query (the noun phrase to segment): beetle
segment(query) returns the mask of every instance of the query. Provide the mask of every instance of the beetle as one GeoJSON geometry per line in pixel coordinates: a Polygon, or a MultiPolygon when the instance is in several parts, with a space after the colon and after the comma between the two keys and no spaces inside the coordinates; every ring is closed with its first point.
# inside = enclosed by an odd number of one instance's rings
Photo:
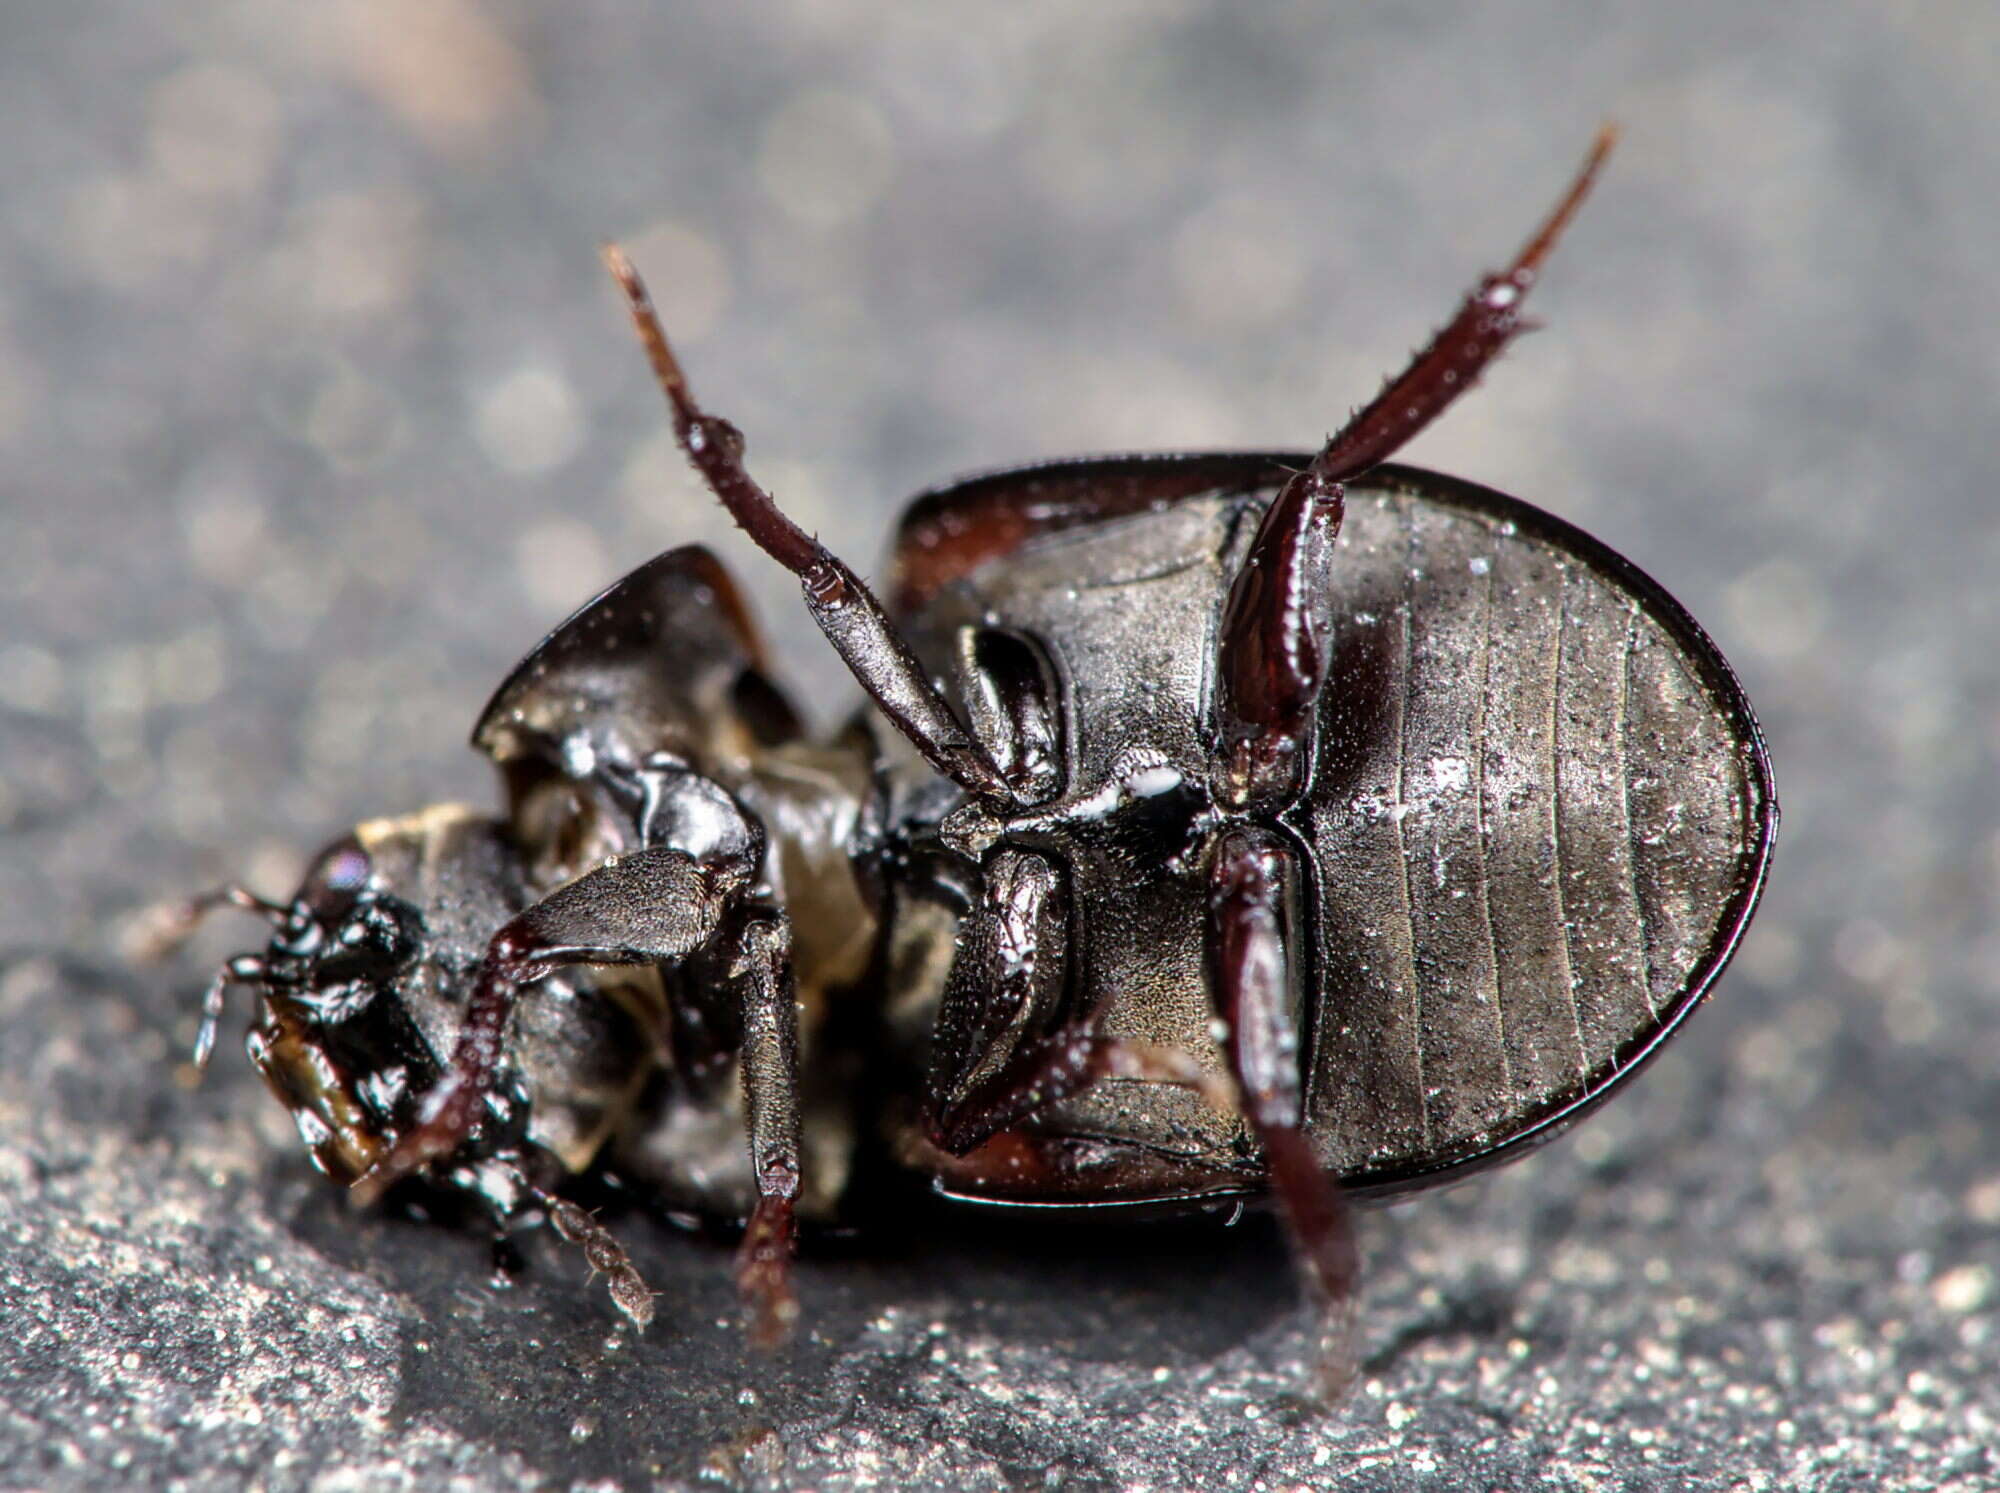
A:
{"type": "Polygon", "coordinates": [[[1321,1316],[1328,1387],[1345,1376],[1356,1258],[1345,1200],[1424,1188],[1521,1154],[1565,1128],[1631,1076],[1715,984],[1757,904],[1779,821],[1768,756],[1747,699],[1707,635],[1659,586],[1603,545],[1519,500],[1387,459],[1455,401],[1523,327],[1519,307],[1612,148],[1610,129],[1510,267],[1483,280],[1413,363],[1316,452],[1165,454],[1066,460],[975,477],[920,495],[900,524],[887,604],[754,481],[737,430],[699,405],[634,269],[605,249],[689,460],[744,531],[799,579],[806,608],[871,702],[830,740],[803,733],[721,563],[691,546],[647,561],[555,629],[499,686],[472,734],[503,779],[503,813],[448,806],[363,825],[324,852],[287,903],[229,886],[183,908],[181,926],[224,904],[268,919],[268,948],[230,960],[208,988],[196,1056],[206,1061],[231,983],[259,992],[248,1050],[325,1171],[366,1202],[413,1178],[475,1198],[499,1223],[538,1209],[607,1272],[617,1304],[643,1326],[652,1300],[612,1235],[560,1191],[578,1174],[603,1169],[675,1206],[745,1223],[735,1269],[754,1337],[776,1341],[798,1313],[789,1273],[799,1220],[835,1212],[857,1146],[876,1133],[949,1199],[1008,1208],[1186,1210],[1274,1198],[1321,1316]],[[903,1095],[863,1104],[863,1071],[901,1074],[903,1095]]]}

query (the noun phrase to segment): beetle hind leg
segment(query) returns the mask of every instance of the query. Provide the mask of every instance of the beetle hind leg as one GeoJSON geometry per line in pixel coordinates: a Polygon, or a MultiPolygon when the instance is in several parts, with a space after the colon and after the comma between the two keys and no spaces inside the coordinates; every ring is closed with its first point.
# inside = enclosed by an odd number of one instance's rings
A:
{"type": "Polygon", "coordinates": [[[1295,1247],[1304,1280],[1320,1314],[1319,1381],[1329,1401],[1342,1392],[1354,1373],[1354,1296],[1360,1263],[1350,1215],[1337,1182],[1321,1164],[1306,1133],[1296,1031],[1291,1016],[1299,967],[1290,954],[1293,857],[1271,832],[1239,826],[1222,832],[1211,869],[1208,950],[1211,983],[1218,1016],[1228,1029],[1223,1047],[1240,1092],[1241,1110],[1263,1149],[1271,1185],[1295,1247]]]}
{"type": "Polygon", "coordinates": [[[1215,789],[1226,804],[1239,808],[1276,799],[1295,791],[1325,670],[1331,591],[1325,577],[1344,512],[1343,487],[1308,470],[1293,474],[1265,511],[1246,560],[1232,583],[1223,615],[1218,662],[1223,758],[1215,789]]]}
{"type": "Polygon", "coordinates": [[[1184,1052],[1102,1034],[1095,1010],[1077,1019],[1059,1020],[1070,956],[1061,878],[1046,857],[1009,848],[989,858],[982,899],[961,925],[959,950],[936,1025],[926,1124],[931,1142],[950,1156],[963,1157],[1004,1131],[1046,1108],[1082,1093],[1103,1078],[1126,1078],[1179,1084],[1209,1091],[1211,1102],[1228,1109],[1233,1099],[1216,1077],[1184,1052]]]}
{"type": "Polygon", "coordinates": [[[1308,471],[1325,483],[1347,482],[1387,460],[1463,395],[1516,335],[1530,328],[1520,315],[1521,304],[1539,276],[1541,266],[1588,193],[1616,141],[1616,129],[1608,125],[1599,132],[1583,164],[1562,197],[1506,271],[1487,276],[1466,298],[1456,313],[1398,376],[1324,445],[1308,471]]]}
{"type": "Polygon", "coordinates": [[[1095,1014],[1064,1025],[1046,1036],[1022,1043],[999,1069],[933,1115],[930,1126],[932,1142],[948,1154],[961,1157],[1041,1111],[1079,1095],[1106,1078],[1170,1084],[1198,1091],[1214,1108],[1232,1109],[1233,1099],[1228,1084],[1180,1049],[1101,1035],[1095,1014]]]}
{"type": "Polygon", "coordinates": [[[1343,512],[1344,484],[1387,460],[1472,386],[1489,363],[1527,326],[1519,311],[1548,254],[1587,194],[1615,141],[1615,131],[1605,128],[1562,199],[1506,271],[1486,277],[1411,364],[1325,443],[1308,467],[1293,474],[1266,509],[1249,552],[1231,587],[1224,615],[1218,674],[1222,688],[1220,712],[1225,754],[1216,784],[1220,798],[1235,809],[1280,800],[1294,789],[1325,669],[1330,591],[1325,574],[1343,512]]]}

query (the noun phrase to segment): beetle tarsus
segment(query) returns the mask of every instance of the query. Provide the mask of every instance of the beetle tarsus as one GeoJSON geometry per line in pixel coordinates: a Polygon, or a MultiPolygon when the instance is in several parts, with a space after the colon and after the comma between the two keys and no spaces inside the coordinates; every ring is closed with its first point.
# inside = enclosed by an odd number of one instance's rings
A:
{"type": "Polygon", "coordinates": [[[1320,1395],[1329,1403],[1340,1398],[1353,1377],[1357,1363],[1357,1288],[1359,1280],[1359,1255],[1351,1215],[1338,1186],[1320,1164],[1303,1132],[1293,1126],[1258,1127],[1273,1190],[1299,1263],[1301,1278],[1316,1315],[1315,1377],[1320,1395]]]}
{"type": "Polygon", "coordinates": [[[1608,125],[1600,131],[1584,163],[1559,202],[1506,271],[1486,277],[1465,300],[1455,315],[1385,388],[1324,445],[1310,469],[1327,482],[1348,482],[1388,459],[1473,386],[1484,369],[1524,327],[1519,308],[1538,277],[1540,267],[1594,183],[1615,142],[1617,131],[1608,125]]]}
{"type": "Polygon", "coordinates": [[[654,1293],[648,1288],[620,1241],[591,1214],[575,1203],[535,1190],[532,1194],[545,1211],[553,1228],[563,1240],[581,1247],[594,1275],[601,1273],[607,1277],[607,1290],[617,1308],[642,1332],[654,1319],[654,1293]]]}
{"type": "Polygon", "coordinates": [[[736,1258],[736,1280],[750,1342],[757,1349],[768,1351],[779,1347],[790,1337],[800,1312],[791,1277],[791,1264],[796,1245],[796,1226],[793,1199],[768,1193],[760,1197],[747,1223],[736,1258]]]}

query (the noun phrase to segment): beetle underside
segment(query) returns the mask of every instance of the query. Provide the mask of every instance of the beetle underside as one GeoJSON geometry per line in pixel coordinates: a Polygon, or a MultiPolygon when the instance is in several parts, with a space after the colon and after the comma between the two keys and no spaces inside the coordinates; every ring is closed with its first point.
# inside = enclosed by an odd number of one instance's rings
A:
{"type": "MultiPolygon", "coordinates": [[[[591,1095],[608,1094],[566,1159],[577,1170],[664,1086],[738,1076],[748,1147],[737,1182],[748,1219],[737,1274],[757,1337],[779,1337],[797,1314],[788,1277],[798,1211],[830,1188],[802,1141],[802,1053],[842,990],[920,1006],[932,1025],[919,1131],[904,1142],[952,1193],[1013,1202],[1191,1200],[1270,1190],[1327,1326],[1322,1374],[1336,1388],[1352,1368],[1347,1326],[1357,1254],[1300,1054],[1332,1020],[1309,800],[1335,627],[1336,552],[1349,490],[1446,409],[1522,328],[1519,306],[1610,150],[1607,130],[1557,207],[1508,269],[1485,279],[1410,366],[1261,502],[1227,509],[1244,520],[1203,638],[1172,637],[1160,669],[1192,668],[1201,740],[1179,756],[1140,740],[1082,770],[1079,741],[1101,723],[1076,711],[1075,671],[1050,640],[1004,625],[947,626],[950,589],[1058,531],[1137,518],[1217,491],[1206,457],[1123,484],[1101,473],[1065,498],[1024,479],[1002,494],[920,506],[906,526],[894,612],[749,477],[738,432],[697,404],[635,272],[615,248],[606,250],[690,461],[751,539],[799,578],[808,611],[906,749],[907,770],[857,736],[815,747],[761,672],[761,656],[725,573],[704,551],[676,550],[630,576],[558,630],[501,686],[474,738],[504,769],[515,860],[490,879],[515,885],[447,984],[457,993],[430,1068],[406,1063],[407,1095],[365,1122],[335,1105],[297,988],[277,989],[272,958],[233,960],[211,989],[200,1052],[205,1057],[225,982],[259,983],[289,1056],[259,1060],[289,1082],[287,1103],[318,1118],[362,1200],[412,1175],[448,1176],[500,1130],[521,1066],[516,1007],[525,988],[562,981],[587,1006],[599,971],[663,972],[654,996],[619,1006],[637,1033],[591,1095]],[[895,929],[926,881],[955,888],[957,919],[911,941],[930,974],[892,975],[895,929]],[[1147,907],[1117,906],[1140,883],[1147,907]]],[[[628,1313],[652,1310],[609,1235],[527,1177],[519,1190],[610,1271],[628,1313]]],[[[285,910],[233,889],[220,898],[263,912],[294,939],[331,933],[311,896],[285,910]]],[[[552,1042],[532,1049],[565,1076],[590,1054],[552,1042]]],[[[541,1083],[575,1112],[581,1087],[541,1083]]]]}

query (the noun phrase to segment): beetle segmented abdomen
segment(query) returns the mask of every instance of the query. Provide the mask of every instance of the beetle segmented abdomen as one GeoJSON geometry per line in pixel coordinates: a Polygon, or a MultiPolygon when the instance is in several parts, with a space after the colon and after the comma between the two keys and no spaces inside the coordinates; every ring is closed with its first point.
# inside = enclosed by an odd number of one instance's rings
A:
{"type": "Polygon", "coordinates": [[[1320,872],[1319,999],[1308,1104],[1324,1153],[1347,1174],[1384,1185],[1476,1160],[1604,1090],[1652,1048],[1719,971],[1753,900],[1776,821],[1767,772],[1746,703],[1712,645],[1655,585],[1594,543],[1523,505],[1427,476],[1389,476],[1384,491],[1354,495],[1336,566],[1333,654],[1306,817],[1320,872]]]}

